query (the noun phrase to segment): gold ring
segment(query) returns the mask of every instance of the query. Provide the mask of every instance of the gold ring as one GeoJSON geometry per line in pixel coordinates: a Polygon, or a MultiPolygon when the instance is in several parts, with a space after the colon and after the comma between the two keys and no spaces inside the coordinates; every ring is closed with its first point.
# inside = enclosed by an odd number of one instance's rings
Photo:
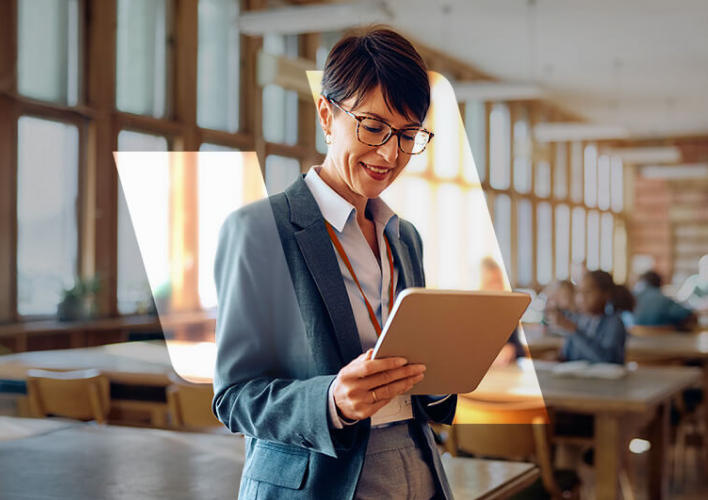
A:
{"type": "Polygon", "coordinates": [[[373,400],[374,405],[376,402],[377,404],[378,399],[376,395],[375,390],[372,390],[373,400]]]}

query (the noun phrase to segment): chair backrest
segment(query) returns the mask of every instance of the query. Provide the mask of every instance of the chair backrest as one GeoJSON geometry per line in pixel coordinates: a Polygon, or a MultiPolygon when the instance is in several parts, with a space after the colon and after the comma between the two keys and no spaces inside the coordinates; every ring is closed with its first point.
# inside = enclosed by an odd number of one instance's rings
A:
{"type": "Polygon", "coordinates": [[[51,415],[82,420],[94,420],[100,423],[104,423],[110,409],[110,386],[108,378],[97,370],[92,369],[61,372],[35,369],[31,369],[27,373],[26,380],[29,400],[33,412],[41,417],[51,415]]]}
{"type": "Polygon", "coordinates": [[[629,326],[628,331],[632,336],[643,337],[659,336],[669,334],[674,334],[678,330],[677,327],[671,326],[654,326],[634,325],[630,327],[629,326]]]}
{"type": "Polygon", "coordinates": [[[170,375],[172,383],[167,389],[168,405],[173,425],[177,427],[196,428],[219,427],[224,426],[213,414],[211,408],[213,396],[213,386],[209,384],[196,384],[187,382],[174,375],[170,375]]]}
{"type": "Polygon", "coordinates": [[[555,481],[551,448],[551,427],[548,423],[552,415],[541,401],[527,402],[492,402],[459,397],[455,419],[456,423],[449,431],[452,447],[459,451],[485,457],[502,458],[516,460],[531,460],[539,465],[544,486],[548,492],[554,495],[559,493],[559,489],[555,481]]]}

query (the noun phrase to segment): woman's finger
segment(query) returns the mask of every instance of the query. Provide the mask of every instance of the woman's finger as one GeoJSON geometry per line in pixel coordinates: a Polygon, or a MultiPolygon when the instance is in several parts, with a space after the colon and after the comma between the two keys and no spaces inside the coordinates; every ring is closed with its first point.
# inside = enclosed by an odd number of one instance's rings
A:
{"type": "Polygon", "coordinates": [[[390,400],[399,395],[403,394],[412,388],[417,383],[423,380],[424,376],[423,372],[396,381],[392,383],[374,388],[378,397],[390,400]]]}

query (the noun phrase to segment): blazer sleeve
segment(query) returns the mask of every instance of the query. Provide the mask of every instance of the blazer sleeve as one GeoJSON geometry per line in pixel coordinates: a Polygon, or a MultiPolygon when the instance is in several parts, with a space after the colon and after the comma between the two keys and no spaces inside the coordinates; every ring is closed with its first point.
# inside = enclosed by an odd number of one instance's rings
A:
{"type": "MultiPolygon", "coordinates": [[[[274,261],[282,250],[269,204],[259,216],[252,210],[239,210],[229,216],[220,231],[214,270],[218,303],[216,330],[217,357],[214,378],[213,412],[229,429],[259,439],[306,448],[336,458],[338,450],[351,447],[355,430],[339,431],[331,430],[328,417],[328,389],[335,376],[326,375],[307,378],[283,377],[283,363],[278,354],[283,336],[288,334],[278,322],[279,308],[283,303],[286,287],[275,286],[282,277],[273,275],[281,268],[274,261]]],[[[285,281],[291,283],[286,267],[285,281]]]]}
{"type": "MultiPolygon", "coordinates": [[[[456,411],[457,395],[454,394],[443,401],[438,401],[440,397],[420,395],[413,397],[415,419],[451,425],[456,411]]],[[[414,236],[412,258],[417,260],[419,265],[421,278],[422,282],[420,286],[425,287],[425,280],[423,260],[423,241],[417,229],[411,224],[410,225],[414,236]]]]}

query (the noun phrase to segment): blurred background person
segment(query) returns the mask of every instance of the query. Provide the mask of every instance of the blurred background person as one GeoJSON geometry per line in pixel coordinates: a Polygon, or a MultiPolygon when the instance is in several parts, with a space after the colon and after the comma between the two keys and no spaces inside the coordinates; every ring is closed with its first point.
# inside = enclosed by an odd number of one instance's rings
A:
{"type": "Polygon", "coordinates": [[[688,330],[694,327],[697,319],[692,310],[680,304],[661,292],[662,278],[656,271],[648,271],[641,276],[635,286],[636,305],[632,314],[633,324],[643,326],[671,326],[681,330],[688,330]]]}
{"type": "Polygon", "coordinates": [[[567,336],[559,356],[566,361],[586,360],[592,362],[601,362],[623,364],[625,354],[624,349],[626,337],[625,327],[616,310],[611,314],[607,314],[607,306],[613,299],[617,289],[611,275],[605,271],[595,270],[585,274],[577,288],[576,301],[578,312],[574,313],[556,309],[547,311],[551,325],[565,332],[567,336]]]}

